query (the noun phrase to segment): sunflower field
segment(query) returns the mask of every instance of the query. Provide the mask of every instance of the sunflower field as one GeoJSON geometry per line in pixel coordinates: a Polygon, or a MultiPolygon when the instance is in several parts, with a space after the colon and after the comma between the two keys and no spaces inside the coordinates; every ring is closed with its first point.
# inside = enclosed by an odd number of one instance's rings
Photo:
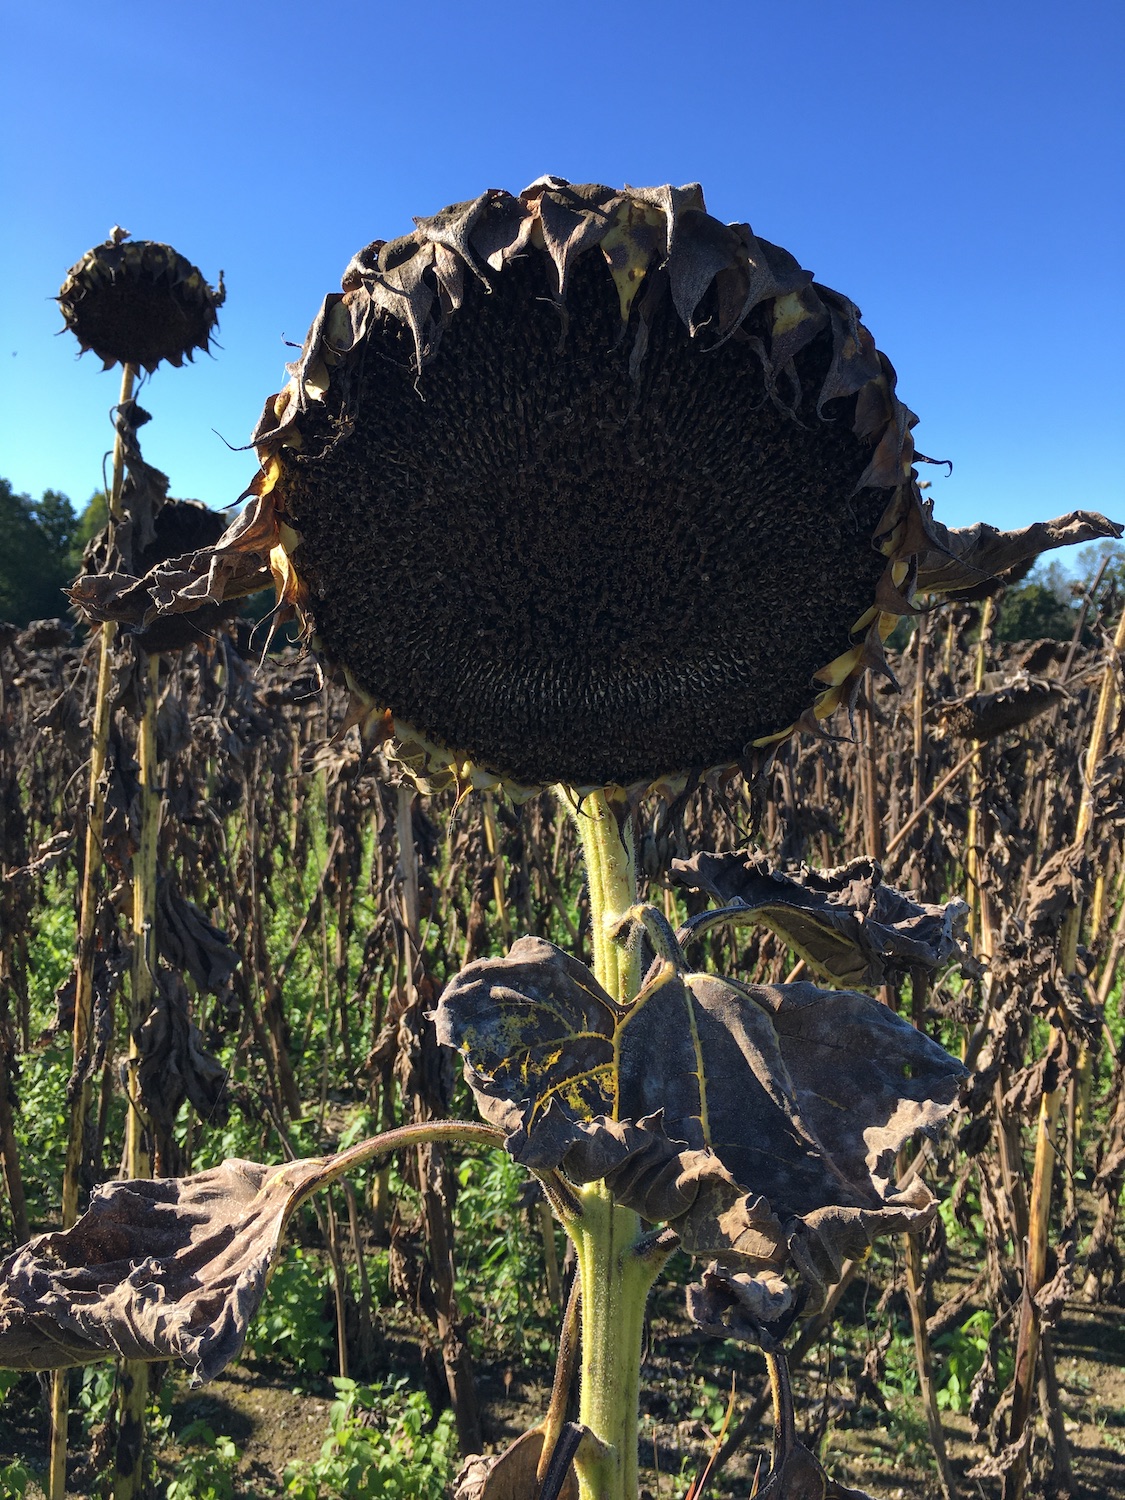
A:
{"type": "Polygon", "coordinates": [[[261,415],[245,508],[231,517],[184,498],[141,454],[143,374],[207,348],[225,294],[171,248],[115,234],[73,266],[58,297],[68,328],[121,377],[107,517],[53,618],[0,626],[0,1495],[574,1500],[1115,1495],[1125,1490],[1125,792],[1125,574],[1116,523],[1082,509],[1009,533],[936,521],[893,368],[849,302],[773,243],[709,217],[698,186],[619,190],[545,177],[517,196],[491,190],[358,252],[261,415]],[[1081,542],[1095,558],[1049,637],[1027,637],[1039,555],[1081,542]]]}

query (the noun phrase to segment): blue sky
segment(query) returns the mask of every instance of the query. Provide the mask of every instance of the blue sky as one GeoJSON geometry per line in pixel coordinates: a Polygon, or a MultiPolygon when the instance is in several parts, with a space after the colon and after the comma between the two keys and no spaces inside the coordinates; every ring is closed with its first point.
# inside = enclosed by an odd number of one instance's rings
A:
{"type": "Polygon", "coordinates": [[[83,502],[99,483],[119,381],[64,333],[52,298],[69,266],[119,222],[137,238],[164,239],[229,288],[215,358],[156,373],[139,398],[155,419],[142,433],[146,457],[170,474],[172,492],[220,506],[235,500],[254,472],[254,456],[225,447],[245,443],[265,397],[283,383],[283,364],[357,247],[410,229],[411,219],[495,185],[517,191],[543,172],[613,184],[702,181],[711,211],[786,246],[823,281],[850,295],[898,371],[901,395],[920,416],[919,449],[954,462],[952,477],[930,469],[939,519],[1013,526],[1082,506],[1125,518],[1122,480],[1125,10],[1120,0],[1074,0],[1066,6],[991,0],[920,5],[867,0],[525,4],[294,4],[42,3],[36,6],[3,6],[0,72],[8,126],[0,169],[7,228],[0,242],[0,473],[33,496],[52,486],[83,502]]]}

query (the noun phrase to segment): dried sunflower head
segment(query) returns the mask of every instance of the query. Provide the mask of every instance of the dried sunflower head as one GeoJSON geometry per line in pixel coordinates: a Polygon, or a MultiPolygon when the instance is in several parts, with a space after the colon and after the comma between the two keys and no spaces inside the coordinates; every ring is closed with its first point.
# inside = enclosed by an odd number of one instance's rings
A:
{"type": "Polygon", "coordinates": [[[949,532],[932,522],[915,482],[912,415],[895,396],[895,375],[848,299],[818,284],[785,250],[707,214],[699,187],[616,190],[544,178],[517,197],[495,190],[416,222],[413,234],[361,250],[313,324],[286,388],[268,401],[254,438],[262,465],[251,505],[222,541],[175,580],[178,609],[258,585],[265,566],[325,657],[344,673],[364,737],[385,739],[430,784],[638,788],[741,767],[755,750],[818,724],[851,695],[867,667],[886,668],[881,644],[916,592],[976,584],[1042,547],[1105,532],[1081,517],[1025,533],[949,532]]]}
{"type": "Polygon", "coordinates": [[[157,242],[128,240],[127,233],[116,226],[105,243],[90,249],[68,273],[57,298],[67,328],[76,335],[84,351],[92,348],[107,369],[116,364],[134,364],[152,372],[164,360],[178,367],[198,349],[207,350],[225,294],[221,272],[217,289],[210,287],[199,270],[171,247],[157,242]]]}

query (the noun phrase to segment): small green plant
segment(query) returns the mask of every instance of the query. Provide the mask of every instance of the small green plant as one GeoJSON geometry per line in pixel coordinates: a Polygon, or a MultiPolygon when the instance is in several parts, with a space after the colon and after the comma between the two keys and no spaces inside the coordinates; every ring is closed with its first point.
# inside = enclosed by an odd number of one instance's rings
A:
{"type": "Polygon", "coordinates": [[[458,1167],[459,1190],[455,1207],[459,1254],[458,1295],[464,1311],[475,1316],[471,1329],[479,1346],[493,1341],[507,1347],[514,1341],[525,1347],[531,1334],[538,1330],[543,1348],[553,1347],[553,1337],[545,1325],[536,1331],[528,1325],[541,1321],[546,1310],[544,1262],[541,1246],[529,1231],[526,1214],[520,1207],[527,1188],[527,1174],[517,1163],[499,1153],[464,1160],[458,1167]],[[489,1298],[483,1307],[476,1291],[482,1283],[489,1286],[489,1298]]]}
{"type": "MultiPolygon", "coordinates": [[[[994,1322],[992,1313],[986,1309],[980,1309],[969,1317],[961,1327],[944,1334],[934,1342],[935,1350],[941,1351],[944,1377],[937,1391],[938,1407],[962,1413],[968,1410],[971,1398],[971,1385],[985,1359],[994,1322]]],[[[1011,1353],[1005,1346],[1000,1346],[997,1375],[999,1385],[1003,1387],[1011,1379],[1013,1364],[1011,1353]]]]}
{"type": "Polygon", "coordinates": [[[85,1368],[82,1373],[76,1404],[81,1416],[85,1430],[89,1433],[107,1418],[113,1403],[116,1372],[112,1364],[100,1364],[85,1368]]]}
{"type": "Polygon", "coordinates": [[[279,1360],[294,1365],[309,1374],[318,1375],[327,1367],[333,1352],[334,1324],[326,1311],[327,1288],[325,1279],[313,1259],[299,1247],[290,1247],[272,1275],[260,1315],[251,1327],[246,1345],[258,1358],[279,1360]]]}
{"type": "Polygon", "coordinates": [[[323,1446],[321,1457],[311,1463],[292,1463],[285,1470],[286,1495],[296,1500],[331,1500],[336,1497],[358,1500],[443,1500],[454,1470],[458,1444],[452,1414],[447,1411],[434,1420],[430,1404],[422,1393],[409,1391],[405,1377],[368,1387],[342,1377],[333,1381],[338,1395],[329,1412],[330,1433],[323,1446]]]}
{"type": "Polygon", "coordinates": [[[0,1500],[20,1500],[24,1496],[31,1477],[28,1470],[17,1461],[0,1466],[0,1500]]]}
{"type": "Polygon", "coordinates": [[[176,1477],[170,1481],[167,1490],[167,1500],[234,1500],[235,1491],[233,1475],[240,1456],[234,1442],[226,1435],[217,1435],[205,1421],[194,1421],[178,1435],[179,1446],[199,1450],[185,1453],[178,1462],[176,1477]]]}
{"type": "Polygon", "coordinates": [[[720,1430],[726,1416],[730,1400],[729,1388],[726,1392],[710,1382],[701,1378],[696,1382],[697,1398],[689,1412],[690,1418],[704,1423],[713,1434],[720,1430]]]}

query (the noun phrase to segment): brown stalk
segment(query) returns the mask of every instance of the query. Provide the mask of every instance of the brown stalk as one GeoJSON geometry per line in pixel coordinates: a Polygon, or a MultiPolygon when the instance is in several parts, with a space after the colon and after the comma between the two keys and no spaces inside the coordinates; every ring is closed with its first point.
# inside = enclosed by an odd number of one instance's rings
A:
{"type": "MultiPolygon", "coordinates": [[[[151,1124],[142,1106],[138,1072],[141,1056],[137,1038],[152,1008],[155,989],[155,922],[157,875],[157,851],[161,806],[156,780],[156,724],[160,655],[140,653],[136,674],[144,700],[137,733],[140,830],[132,868],[132,958],[127,1075],[128,1112],[126,1121],[125,1174],[131,1179],[148,1179],[154,1174],[150,1143],[151,1124]]],[[[118,1377],[120,1397],[113,1489],[115,1500],[130,1500],[143,1489],[145,1418],[149,1389],[149,1370],[144,1362],[121,1360],[118,1377]]]]}
{"type": "Polygon", "coordinates": [[[920,1235],[908,1234],[903,1237],[905,1242],[906,1288],[910,1308],[919,1383],[940,1484],[944,1500],[955,1500],[956,1484],[948,1454],[938,1406],[931,1344],[928,1332],[925,1304],[925,1280],[920,1235]]]}
{"type": "MultiPolygon", "coordinates": [[[[417,1148],[417,1165],[429,1273],[434,1290],[436,1323],[448,1388],[463,1453],[478,1453],[483,1447],[478,1399],[469,1351],[463,1336],[455,1289],[456,1279],[452,1214],[444,1153],[429,1141],[417,1148]]],[[[403,977],[409,1009],[419,1005],[415,974],[420,955],[420,920],[418,859],[413,827],[414,790],[404,782],[397,790],[396,812],[402,904],[403,977]]],[[[432,1119],[432,1102],[416,1090],[410,1103],[417,1123],[432,1119]]]]}
{"type": "MultiPolygon", "coordinates": [[[[968,923],[968,933],[971,945],[975,946],[980,936],[982,921],[982,864],[981,791],[987,772],[983,763],[982,742],[976,742],[974,746],[982,760],[974,761],[970,771],[968,828],[966,838],[966,853],[967,897],[970,908],[968,923]]],[[[982,690],[993,610],[993,599],[990,595],[983,603],[980,619],[980,630],[975,659],[973,684],[975,693],[982,690]]]]}
{"type": "MultiPolygon", "coordinates": [[[[906,1275],[906,1292],[911,1315],[919,1387],[942,1492],[943,1500],[955,1500],[956,1484],[945,1441],[937,1399],[932,1348],[927,1322],[926,1289],[921,1239],[920,1234],[905,1234],[904,1239],[906,1275]]],[[[919,1027],[924,1014],[927,983],[916,971],[912,978],[912,1005],[914,1026],[919,1027]]]]}
{"type": "Polygon", "coordinates": [[[949,772],[939,781],[920,806],[902,825],[888,844],[883,856],[885,868],[889,870],[891,858],[901,846],[906,837],[949,786],[974,760],[979,751],[975,742],[949,772]]]}
{"type": "Polygon", "coordinates": [[[508,913],[504,877],[503,856],[501,850],[497,827],[494,796],[489,790],[483,795],[483,820],[487,852],[492,864],[492,885],[498,920],[500,924],[505,949],[511,945],[511,926],[508,913]]]}
{"type": "MultiPolygon", "coordinates": [[[[63,1230],[72,1227],[77,1220],[80,1178],[92,1085],[85,1064],[91,1026],[95,956],[94,936],[105,817],[105,773],[110,724],[110,695],[115,627],[107,622],[100,627],[99,665],[90,735],[89,784],[77,939],[75,1003],[72,1039],[74,1068],[83,1072],[71,1102],[68,1140],[62,1187],[61,1217],[63,1230]]],[[[47,1500],[62,1500],[66,1489],[69,1371],[54,1371],[52,1378],[51,1405],[51,1445],[47,1500]]],[[[108,502],[110,527],[123,518],[121,501],[124,478],[124,445],[121,430],[116,430],[113,449],[111,486],[108,502]]],[[[131,401],[137,373],[135,364],[123,365],[118,407],[131,401]]]]}
{"type": "MultiPolygon", "coordinates": [[[[1016,1356],[1009,1444],[1019,1441],[1031,1413],[1031,1399],[1036,1383],[1042,1317],[1035,1299],[1046,1280],[1051,1193],[1056,1150],[1054,1136],[1061,1103],[1061,1089],[1044,1092],[1037,1122],[1027,1259],[1016,1356]]],[[[1111,711],[1116,694],[1115,660],[1111,658],[1106,664],[1097,708],[1084,765],[1084,783],[1074,842],[1081,846],[1089,834],[1093,813],[1092,785],[1107,744],[1111,711]]],[[[1059,941],[1059,967],[1068,978],[1075,973],[1083,910],[1079,901],[1066,913],[1059,941]]],[[[1027,1477],[1026,1444],[1004,1480],[1003,1500],[1021,1500],[1027,1477]]],[[[1118,622],[1112,648],[1115,657],[1125,650],[1125,611],[1118,622]]],[[[1052,1026],[1049,1048],[1057,1041],[1058,1031],[1052,1026]]]]}

